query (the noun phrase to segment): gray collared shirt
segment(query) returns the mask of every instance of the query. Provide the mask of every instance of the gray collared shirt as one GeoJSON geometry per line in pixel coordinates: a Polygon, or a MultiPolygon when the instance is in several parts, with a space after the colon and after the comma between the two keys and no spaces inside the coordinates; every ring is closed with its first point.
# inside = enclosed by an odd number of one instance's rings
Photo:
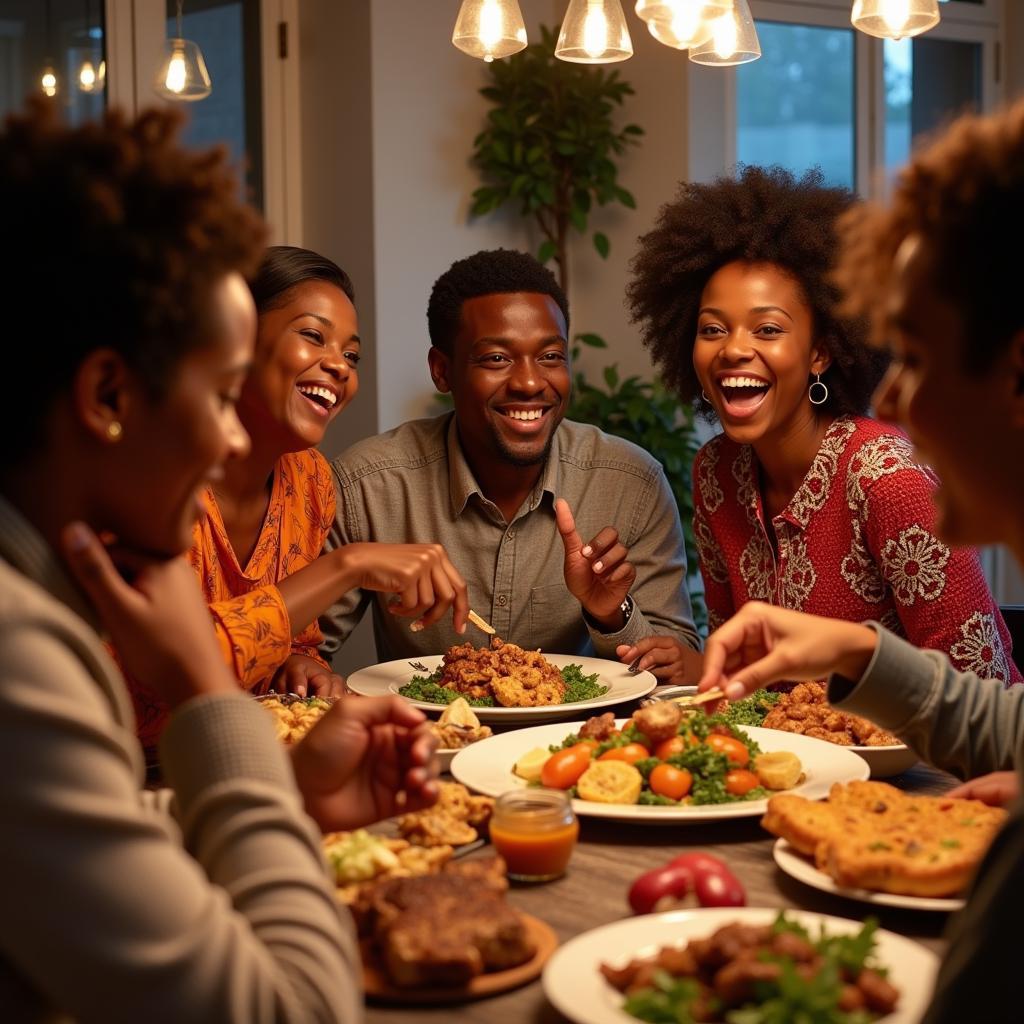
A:
{"type": "MultiPolygon", "coordinates": [[[[441,543],[467,582],[471,607],[490,621],[500,637],[525,647],[559,653],[615,657],[615,646],[653,634],[670,634],[696,649],[699,645],[686,586],[686,563],[678,511],[660,464],[640,448],[591,426],[566,420],[557,429],[545,468],[535,488],[510,522],[481,492],[460,448],[453,414],[409,422],[389,432],[358,442],[332,462],[338,493],[336,520],[326,545],[331,549],[352,542],[441,543]],[[584,617],[580,604],[567,590],[563,575],[564,550],[552,509],[556,496],[566,499],[575,515],[578,532],[585,542],[607,526],[616,527],[638,573],[631,591],[634,609],[621,631],[606,635],[584,617]]],[[[455,634],[449,614],[432,627],[413,634],[408,621],[386,612],[388,596],[355,589],[321,617],[325,656],[334,655],[372,602],[377,656],[383,661],[438,653],[466,639],[455,634]]]]}

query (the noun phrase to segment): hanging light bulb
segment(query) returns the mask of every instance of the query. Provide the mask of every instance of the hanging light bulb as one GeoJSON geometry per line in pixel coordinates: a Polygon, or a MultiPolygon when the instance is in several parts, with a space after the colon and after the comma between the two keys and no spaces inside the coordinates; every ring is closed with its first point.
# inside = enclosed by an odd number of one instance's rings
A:
{"type": "Polygon", "coordinates": [[[525,48],[527,44],[526,28],[517,0],[463,0],[452,36],[452,42],[455,47],[472,56],[488,62],[508,56],[525,48]]]}
{"type": "Polygon", "coordinates": [[[569,62],[594,64],[615,62],[627,59],[632,56],[633,50],[630,36],[619,0],[570,0],[562,25],[555,51],[555,57],[569,62]]]}
{"type": "Polygon", "coordinates": [[[40,81],[43,93],[48,97],[54,97],[58,91],[58,86],[56,74],[52,65],[48,63],[44,69],[40,81]]]}
{"type": "MultiPolygon", "coordinates": [[[[91,54],[87,54],[79,69],[77,79],[78,89],[89,94],[103,91],[105,77],[105,62],[101,60],[98,70],[91,58],[91,54]]],[[[86,0],[85,7],[85,32],[87,45],[91,50],[92,42],[91,7],[90,0],[86,0]]]]}
{"type": "Polygon", "coordinates": [[[207,97],[212,91],[211,80],[200,48],[195,42],[182,38],[182,0],[177,1],[177,36],[166,40],[165,57],[154,78],[154,91],[163,98],[178,101],[196,101],[207,97]]]}
{"type": "Polygon", "coordinates": [[[690,49],[689,58],[695,63],[713,66],[731,66],[753,61],[761,57],[761,50],[754,23],[747,0],[731,0],[729,9],[711,20],[709,38],[690,49]]]}
{"type": "Polygon", "coordinates": [[[728,0],[637,0],[635,9],[638,16],[646,22],[650,34],[661,43],[677,49],[686,49],[704,42],[711,35],[711,18],[728,10],[728,0]]]}
{"type": "Polygon", "coordinates": [[[933,28],[940,20],[938,0],[854,0],[851,15],[851,22],[854,27],[872,36],[897,40],[918,35],[933,28]]]}

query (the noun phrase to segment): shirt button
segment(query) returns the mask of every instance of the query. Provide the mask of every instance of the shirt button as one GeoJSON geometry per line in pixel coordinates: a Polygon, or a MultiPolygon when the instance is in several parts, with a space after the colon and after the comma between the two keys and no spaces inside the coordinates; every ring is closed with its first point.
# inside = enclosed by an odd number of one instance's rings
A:
{"type": "Polygon", "coordinates": [[[509,542],[514,539],[515,533],[513,529],[509,529],[506,534],[506,538],[509,542]]]}
{"type": "Polygon", "coordinates": [[[498,598],[498,602],[499,606],[504,607],[507,605],[507,597],[504,595],[500,595],[498,598]]]}

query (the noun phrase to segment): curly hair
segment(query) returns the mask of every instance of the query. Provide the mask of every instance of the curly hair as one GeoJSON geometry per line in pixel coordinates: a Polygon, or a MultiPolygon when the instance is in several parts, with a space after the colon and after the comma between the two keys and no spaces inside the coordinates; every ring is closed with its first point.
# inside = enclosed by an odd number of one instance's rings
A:
{"type": "Polygon", "coordinates": [[[567,331],[569,324],[569,310],[567,297],[551,272],[530,255],[516,250],[499,249],[480,251],[455,263],[434,282],[428,305],[427,316],[431,344],[449,356],[453,355],[455,338],[460,327],[463,303],[468,299],[494,294],[531,293],[548,295],[556,302],[564,317],[567,331]]]}
{"type": "Polygon", "coordinates": [[[1019,249],[1024,233],[1024,100],[996,115],[965,115],[919,150],[899,175],[888,208],[871,204],[846,214],[838,222],[845,248],[835,275],[846,294],[843,311],[871,316],[872,340],[883,343],[887,327],[885,308],[894,257],[902,242],[912,234],[927,240],[936,290],[960,309],[964,334],[963,365],[972,373],[987,370],[1016,333],[1024,328],[1024,309],[1013,298],[1020,285],[1020,269],[1011,254],[1019,249]]]}
{"type": "Polygon", "coordinates": [[[286,304],[288,292],[307,281],[323,281],[333,285],[343,292],[354,305],[355,295],[352,283],[346,272],[330,259],[308,249],[290,246],[272,246],[267,248],[255,277],[250,286],[258,313],[262,314],[286,304]]]}
{"type": "Polygon", "coordinates": [[[43,443],[50,407],[70,386],[79,365],[90,352],[100,347],[116,350],[139,377],[154,401],[164,396],[183,356],[211,341],[206,324],[213,288],[224,275],[235,270],[248,278],[257,266],[266,241],[262,218],[240,200],[238,182],[224,150],[191,151],[177,141],[183,117],[164,110],[150,110],[133,119],[114,109],[98,121],[72,127],[62,123],[53,104],[39,98],[31,100],[24,114],[9,115],[0,134],[0,193],[4,198],[5,243],[13,257],[4,274],[8,300],[27,312],[39,336],[9,339],[5,357],[8,380],[33,383],[33,402],[1,405],[0,428],[6,465],[28,457],[43,443]]]}
{"type": "Polygon", "coordinates": [[[772,264],[789,273],[800,286],[812,314],[815,341],[829,351],[831,364],[822,376],[830,391],[822,410],[833,415],[864,412],[886,366],[886,357],[862,344],[867,329],[862,319],[839,316],[836,308],[840,293],[831,278],[838,257],[837,217],[856,201],[847,189],[826,186],[821,171],[811,170],[798,179],[781,167],[746,166],[736,177],[721,177],[708,184],[682,183],[675,199],[661,209],[655,228],[640,238],[640,247],[630,266],[634,275],[626,293],[633,321],[641,325],[641,337],[668,384],[685,401],[699,402],[705,415],[714,415],[710,404],[704,401],[692,360],[701,296],[710,278],[725,265],[737,261],[772,264]]]}

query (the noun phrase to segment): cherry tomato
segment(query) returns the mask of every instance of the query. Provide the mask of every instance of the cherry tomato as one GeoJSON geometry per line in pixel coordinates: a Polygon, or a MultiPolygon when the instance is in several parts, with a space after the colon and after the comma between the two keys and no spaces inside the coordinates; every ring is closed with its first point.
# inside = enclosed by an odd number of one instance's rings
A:
{"type": "Polygon", "coordinates": [[[598,741],[594,739],[584,739],[575,744],[573,748],[586,748],[590,753],[591,757],[599,745],[598,741]]]}
{"type": "Polygon", "coordinates": [[[760,784],[756,774],[744,769],[736,769],[728,772],[725,777],[725,786],[727,793],[736,796],[744,796],[760,784]]]}
{"type": "Polygon", "coordinates": [[[650,788],[655,794],[675,800],[680,800],[690,792],[693,780],[692,774],[688,770],[679,768],[668,764],[660,764],[651,771],[648,781],[650,788]]]}
{"type": "Polygon", "coordinates": [[[651,753],[641,743],[630,743],[624,746],[609,749],[598,757],[598,761],[609,761],[616,760],[623,761],[631,765],[642,759],[649,757],[651,753]]]}
{"type": "Polygon", "coordinates": [[[744,743],[734,737],[717,734],[709,734],[704,742],[713,750],[726,756],[729,762],[739,768],[745,768],[749,762],[750,758],[749,751],[744,743]]]}
{"type": "Polygon", "coordinates": [[[573,786],[589,765],[591,760],[591,750],[582,744],[553,753],[543,765],[541,771],[541,782],[543,786],[558,789],[568,789],[573,786]]]}
{"type": "Polygon", "coordinates": [[[656,746],[654,750],[654,756],[662,760],[666,760],[671,756],[683,752],[689,745],[685,737],[681,735],[677,735],[663,741],[656,746]]]}
{"type": "Polygon", "coordinates": [[[670,864],[649,871],[638,877],[629,890],[628,901],[635,914],[650,914],[661,899],[670,896],[681,900],[695,883],[693,873],[686,867],[670,864]]]}

